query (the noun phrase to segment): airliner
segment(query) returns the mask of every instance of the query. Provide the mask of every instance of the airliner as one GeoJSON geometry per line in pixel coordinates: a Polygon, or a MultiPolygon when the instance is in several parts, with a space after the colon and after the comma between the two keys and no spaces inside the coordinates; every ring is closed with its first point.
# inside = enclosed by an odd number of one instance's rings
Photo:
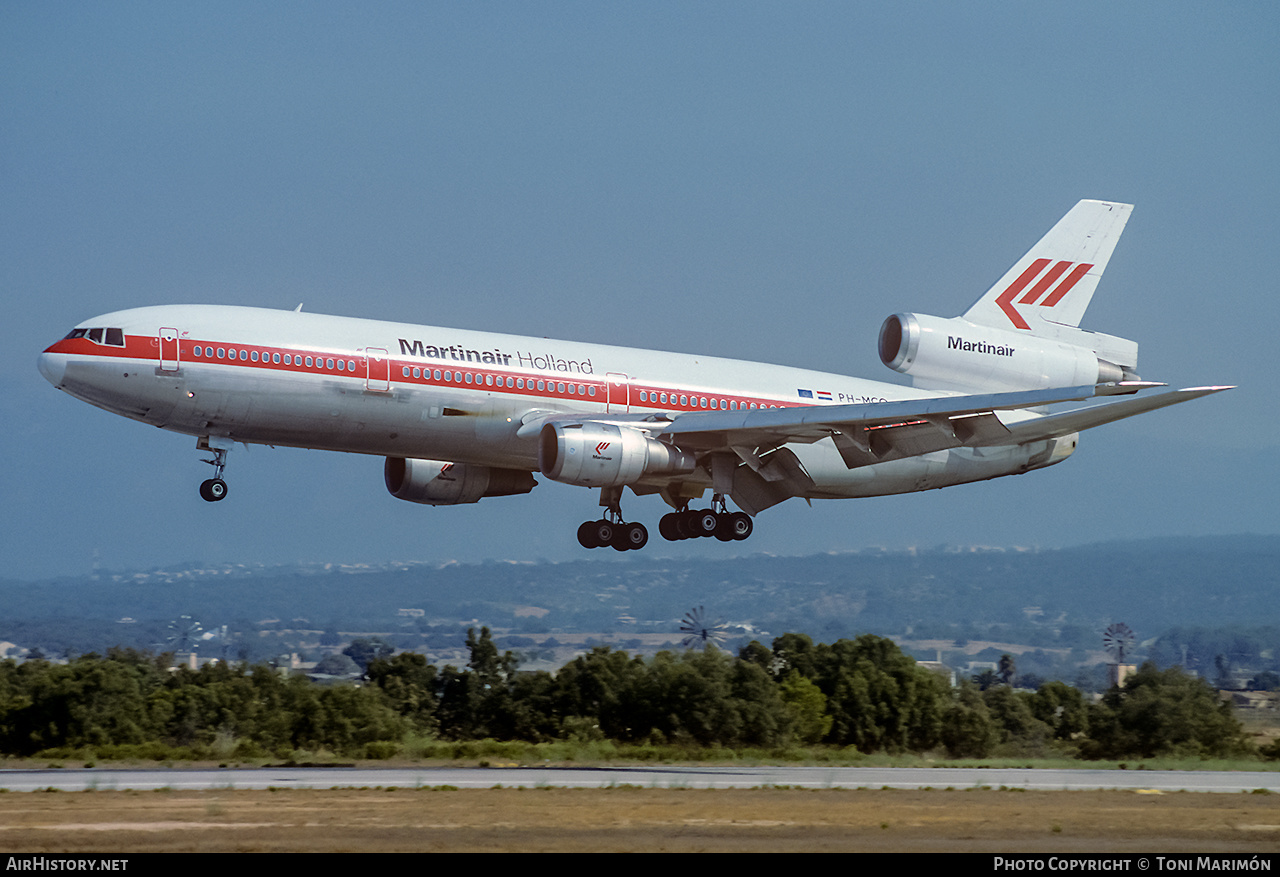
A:
{"type": "Polygon", "coordinates": [[[883,364],[911,378],[911,386],[730,359],[314,314],[308,312],[211,305],[154,306],[118,311],[85,321],[39,355],[39,371],[57,388],[102,409],[195,438],[214,470],[199,492],[210,503],[227,497],[227,453],[239,442],[384,456],[385,488],[398,499],[435,506],[528,493],[543,478],[599,490],[602,518],[582,523],[576,535],[583,548],[640,549],[649,541],[647,527],[622,515],[623,490],[658,495],[673,509],[658,522],[667,540],[714,536],[724,542],[747,539],[759,513],[786,500],[872,497],[933,489],[1018,474],[1057,464],[1072,454],[1086,429],[1231,388],[1222,385],[1147,392],[1168,386],[1138,377],[1136,342],[1078,328],[1133,206],[1085,199],[1074,207],[962,316],[949,318],[910,313],[891,314],[879,330],[878,351],[883,364]]]}

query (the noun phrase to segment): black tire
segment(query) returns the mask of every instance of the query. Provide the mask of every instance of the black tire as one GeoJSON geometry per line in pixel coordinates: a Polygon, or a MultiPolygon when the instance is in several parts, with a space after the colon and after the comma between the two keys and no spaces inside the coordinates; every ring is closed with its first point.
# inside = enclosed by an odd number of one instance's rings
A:
{"type": "Polygon", "coordinates": [[[616,528],[611,522],[603,519],[591,523],[597,547],[602,547],[613,544],[616,528]]]}
{"type": "Polygon", "coordinates": [[[734,541],[740,541],[749,538],[753,531],[753,521],[751,517],[743,512],[736,512],[729,516],[731,520],[730,527],[734,541]]]}
{"type": "Polygon", "coordinates": [[[681,539],[679,528],[679,513],[670,513],[665,515],[660,519],[659,526],[660,535],[665,539],[669,541],[677,541],[681,539]]]}
{"type": "Polygon", "coordinates": [[[674,529],[678,539],[683,540],[695,537],[692,520],[694,516],[694,512],[686,510],[686,511],[675,513],[675,524],[674,529]]]}
{"type": "Polygon", "coordinates": [[[578,529],[577,534],[577,538],[581,546],[588,549],[593,549],[599,547],[596,537],[596,522],[589,521],[581,524],[578,529]]]}
{"type": "Polygon", "coordinates": [[[647,543],[649,536],[647,529],[643,524],[637,523],[630,523],[632,524],[623,525],[622,530],[626,544],[626,550],[638,550],[643,548],[647,543]]]}
{"type": "Polygon", "coordinates": [[[734,541],[733,522],[733,515],[726,513],[717,515],[717,525],[714,535],[717,540],[724,542],[734,541]]]}
{"type": "Polygon", "coordinates": [[[708,509],[689,513],[690,531],[696,536],[705,537],[714,535],[718,522],[718,517],[715,512],[708,509]]]}
{"type": "Polygon", "coordinates": [[[203,482],[200,487],[200,494],[203,499],[209,502],[216,502],[222,500],[227,495],[228,489],[226,483],[221,479],[210,479],[203,482]]]}

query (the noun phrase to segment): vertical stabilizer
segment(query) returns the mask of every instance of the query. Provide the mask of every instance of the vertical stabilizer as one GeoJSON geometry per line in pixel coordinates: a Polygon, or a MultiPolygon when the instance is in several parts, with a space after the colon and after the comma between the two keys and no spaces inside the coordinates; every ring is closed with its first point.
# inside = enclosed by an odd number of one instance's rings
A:
{"type": "Polygon", "coordinates": [[[1132,205],[1092,200],[1081,200],[985,294],[962,316],[966,321],[995,328],[1055,336],[1058,326],[1078,327],[1132,210],[1132,205]]]}

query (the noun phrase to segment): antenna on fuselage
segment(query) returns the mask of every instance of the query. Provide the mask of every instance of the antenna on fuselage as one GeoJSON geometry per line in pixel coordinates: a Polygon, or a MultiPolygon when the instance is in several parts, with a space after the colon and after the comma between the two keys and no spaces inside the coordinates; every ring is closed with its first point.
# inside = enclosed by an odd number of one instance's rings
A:
{"type": "Polygon", "coordinates": [[[302,312],[303,304],[301,301],[296,308],[294,310],[295,313],[300,313],[302,312]]]}

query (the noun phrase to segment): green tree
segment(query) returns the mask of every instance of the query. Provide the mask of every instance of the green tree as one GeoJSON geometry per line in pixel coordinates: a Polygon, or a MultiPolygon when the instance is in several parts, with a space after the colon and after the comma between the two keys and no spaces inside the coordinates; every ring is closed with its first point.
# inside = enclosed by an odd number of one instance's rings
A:
{"type": "Polygon", "coordinates": [[[808,678],[814,679],[818,673],[816,662],[816,647],[808,635],[802,634],[786,633],[774,640],[772,645],[773,659],[769,668],[777,678],[783,678],[793,669],[808,678]]]}
{"type": "Polygon", "coordinates": [[[1004,684],[983,692],[982,698],[998,731],[1003,754],[1042,755],[1047,742],[1054,735],[1050,726],[1036,717],[1031,707],[1031,695],[1015,691],[1004,684]]]}
{"type": "Polygon", "coordinates": [[[1050,727],[1055,738],[1060,739],[1069,739],[1086,731],[1088,727],[1088,709],[1082,693],[1076,688],[1058,680],[1053,680],[1042,685],[1030,698],[1031,711],[1035,717],[1050,727]]]}
{"type": "Polygon", "coordinates": [[[999,739],[999,730],[976,686],[967,681],[961,683],[955,700],[944,711],[940,736],[941,741],[952,758],[985,758],[991,754],[999,739]]]}
{"type": "Polygon", "coordinates": [[[349,657],[359,666],[361,674],[366,672],[371,662],[377,659],[390,657],[395,651],[394,647],[379,637],[372,637],[368,638],[358,638],[352,641],[341,653],[349,657]]]}
{"type": "Polygon", "coordinates": [[[362,673],[361,667],[350,657],[341,653],[331,653],[323,657],[316,665],[314,672],[332,676],[356,676],[362,673]]]}
{"type": "Polygon", "coordinates": [[[527,719],[518,719],[519,709],[513,698],[513,685],[519,661],[512,651],[499,652],[488,627],[482,627],[478,633],[474,628],[468,629],[466,642],[469,654],[468,669],[462,672],[449,665],[440,673],[438,719],[441,734],[456,739],[475,739],[487,737],[509,739],[516,735],[517,726],[528,724],[527,719]]]}
{"type": "Polygon", "coordinates": [[[1016,664],[1014,657],[1007,653],[1001,655],[998,664],[998,677],[1002,685],[1011,686],[1017,673],[1016,664]]]}
{"type": "Polygon", "coordinates": [[[483,686],[476,674],[448,665],[439,673],[439,699],[436,715],[438,727],[442,736],[455,740],[477,739],[486,735],[487,729],[482,720],[480,704],[484,694],[483,686]]]}
{"type": "Polygon", "coordinates": [[[942,712],[947,699],[947,689],[940,678],[917,665],[914,659],[902,653],[891,640],[871,635],[862,635],[855,639],[815,647],[812,661],[816,675],[812,678],[827,698],[827,709],[834,721],[828,740],[841,745],[853,745],[865,752],[883,750],[892,752],[929,750],[938,744],[942,712]]]}
{"type": "Polygon", "coordinates": [[[653,713],[647,690],[647,670],[644,660],[604,646],[596,646],[589,653],[579,656],[561,668],[555,677],[554,694],[556,712],[563,717],[574,717],[589,720],[603,736],[620,741],[643,740],[653,726],[653,713]]]}
{"type": "Polygon", "coordinates": [[[436,712],[438,707],[437,684],[438,674],[436,668],[427,662],[425,656],[411,652],[403,652],[388,659],[382,658],[376,659],[370,663],[367,673],[370,682],[381,690],[393,710],[410,722],[413,728],[421,732],[430,732],[436,729],[436,712]]]}
{"type": "Polygon", "coordinates": [[[834,720],[826,711],[827,701],[820,688],[810,680],[800,675],[798,671],[793,670],[779,686],[779,692],[790,717],[792,730],[796,740],[805,745],[813,745],[825,738],[830,731],[834,720]]]}
{"type": "Polygon", "coordinates": [[[677,655],[671,652],[660,652],[649,662],[646,683],[655,708],[652,725],[671,742],[710,745],[737,738],[739,733],[737,718],[728,708],[730,693],[727,668],[721,652],[712,645],[704,650],[677,655]]]}
{"type": "Polygon", "coordinates": [[[1113,687],[1091,711],[1089,718],[1089,738],[1082,747],[1081,754],[1088,758],[1107,758],[1173,756],[1226,757],[1245,753],[1250,749],[1242,727],[1232,713],[1230,704],[1219,699],[1215,690],[1204,680],[1186,675],[1178,667],[1159,672],[1153,663],[1147,662],[1125,681],[1123,688],[1113,687]]]}
{"type": "Polygon", "coordinates": [[[981,691],[985,691],[990,689],[999,684],[1000,680],[999,676],[996,671],[990,669],[986,669],[979,673],[974,675],[971,680],[976,687],[981,691]]]}
{"type": "Polygon", "coordinates": [[[772,672],[774,664],[774,653],[756,640],[752,641],[741,648],[738,655],[740,659],[757,665],[768,672],[772,672]]]}

